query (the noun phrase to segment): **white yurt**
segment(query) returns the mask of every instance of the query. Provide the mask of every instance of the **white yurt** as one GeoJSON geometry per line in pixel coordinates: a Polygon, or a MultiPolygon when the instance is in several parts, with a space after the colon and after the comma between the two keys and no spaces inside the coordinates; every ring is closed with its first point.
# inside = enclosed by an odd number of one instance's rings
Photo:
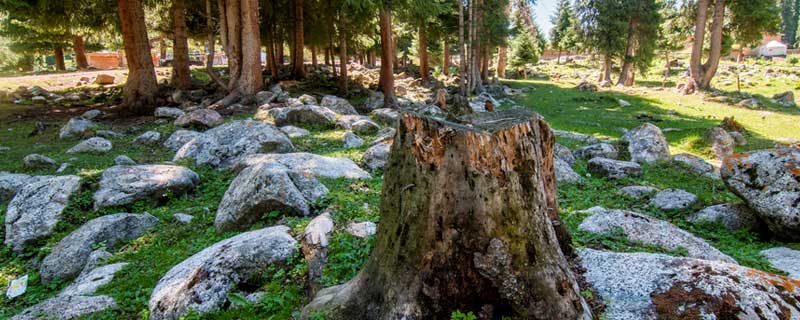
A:
{"type": "Polygon", "coordinates": [[[785,56],[787,53],[787,49],[788,49],[786,45],[780,42],[776,41],[771,41],[759,49],[759,56],[771,57],[778,56],[785,56]]]}

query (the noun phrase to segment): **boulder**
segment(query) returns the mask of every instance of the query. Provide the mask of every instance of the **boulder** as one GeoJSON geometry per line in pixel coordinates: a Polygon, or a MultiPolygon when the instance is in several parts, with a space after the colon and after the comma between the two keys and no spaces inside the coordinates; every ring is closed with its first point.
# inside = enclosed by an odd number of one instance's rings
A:
{"type": "Polygon", "coordinates": [[[246,157],[234,168],[240,170],[250,166],[263,163],[270,164],[276,163],[285,166],[291,171],[304,172],[309,172],[318,177],[326,178],[369,179],[370,175],[351,160],[346,158],[337,158],[327,157],[309,153],[289,153],[285,154],[258,154],[246,157]]]}
{"type": "Polygon", "coordinates": [[[773,268],[780,270],[787,273],[789,277],[800,281],[800,251],[784,247],[774,247],[776,248],[767,249],[760,252],[760,255],[766,259],[771,264],[773,268]]]}
{"type": "Polygon", "coordinates": [[[84,153],[105,153],[109,151],[113,148],[112,142],[104,138],[96,137],[92,137],[81,142],[66,151],[67,154],[84,153]]]}
{"type": "Polygon", "coordinates": [[[81,117],[88,120],[92,120],[102,115],[104,113],[101,111],[96,109],[92,109],[85,112],[81,115],[81,117]]]}
{"type": "Polygon", "coordinates": [[[202,133],[195,131],[180,129],[170,135],[170,137],[162,144],[167,148],[171,150],[176,151],[180,149],[184,145],[190,141],[196,138],[200,135],[202,135],[202,133]]]}
{"type": "Polygon", "coordinates": [[[285,215],[306,216],[310,215],[313,203],[327,194],[329,190],[313,177],[312,173],[291,171],[285,166],[275,163],[268,164],[264,163],[248,167],[240,172],[230,185],[218,207],[215,220],[216,230],[225,231],[247,229],[250,225],[259,220],[264,214],[275,211],[285,215]]]}
{"type": "Polygon", "coordinates": [[[124,136],[124,134],[122,134],[115,132],[111,130],[97,130],[95,134],[96,136],[105,138],[110,139],[115,138],[119,138],[124,136]]]}
{"type": "Polygon", "coordinates": [[[28,175],[22,174],[18,174],[0,171],[0,204],[5,203],[11,200],[24,186],[37,180],[39,177],[32,177],[28,175]]]}
{"type": "Polygon", "coordinates": [[[258,153],[287,152],[293,151],[294,147],[289,138],[281,131],[274,126],[259,121],[245,120],[243,121],[233,121],[207,131],[188,142],[176,152],[173,161],[189,158],[194,159],[197,165],[211,165],[215,167],[229,168],[245,157],[258,153]]]}
{"type": "Polygon", "coordinates": [[[339,114],[344,115],[356,115],[358,114],[354,107],[350,104],[348,100],[335,96],[331,95],[327,95],[322,98],[321,102],[321,106],[329,109],[339,114]]]}
{"type": "Polygon", "coordinates": [[[327,247],[329,243],[329,236],[333,231],[334,227],[334,223],[328,212],[321,214],[310,221],[304,230],[302,241],[304,245],[307,245],[323,247],[327,247]]]}
{"type": "Polygon", "coordinates": [[[660,190],[654,187],[646,186],[625,186],[627,187],[620,188],[617,194],[623,195],[635,199],[641,199],[652,195],[658,192],[660,190]]]}
{"type": "Polygon", "coordinates": [[[630,176],[640,176],[642,172],[641,166],[634,162],[623,161],[604,158],[594,158],[588,161],[588,171],[595,174],[598,174],[609,179],[619,179],[626,178],[630,176]]]}
{"type": "Polygon", "coordinates": [[[729,131],[728,133],[734,140],[736,144],[737,145],[742,146],[746,146],[748,142],[746,137],[741,132],[735,131],[729,131]]]}
{"type": "Polygon", "coordinates": [[[717,159],[723,160],[730,156],[734,153],[736,144],[734,139],[723,128],[715,127],[710,129],[706,135],[706,139],[707,143],[711,146],[711,150],[717,159]]]}
{"type": "Polygon", "coordinates": [[[581,267],[585,269],[584,278],[597,292],[597,300],[606,302],[605,319],[614,320],[640,319],[645,320],[668,319],[794,319],[800,317],[800,307],[796,301],[800,300],[800,282],[783,277],[729,263],[646,253],[616,253],[585,249],[579,252],[581,267]]]}
{"type": "Polygon", "coordinates": [[[304,137],[310,135],[310,131],[305,129],[294,126],[288,125],[290,126],[284,126],[279,128],[279,130],[285,134],[290,138],[295,138],[304,137]]]}
{"type": "Polygon", "coordinates": [[[97,126],[95,123],[90,120],[85,119],[81,117],[73,117],[60,129],[59,134],[59,139],[75,138],[79,138],[84,136],[89,131],[93,129],[97,126]]]}
{"type": "Polygon", "coordinates": [[[56,165],[56,161],[48,157],[42,155],[36,154],[28,154],[23,159],[23,166],[27,169],[37,169],[53,167],[56,165]]]}
{"type": "Polygon", "coordinates": [[[576,160],[574,155],[570,149],[560,144],[556,143],[554,149],[555,153],[555,157],[556,157],[567,163],[571,166],[574,165],[576,160]]]}
{"type": "Polygon", "coordinates": [[[370,120],[369,116],[357,115],[342,115],[337,118],[336,127],[342,129],[351,130],[354,123],[363,120],[370,120]]]}
{"type": "Polygon", "coordinates": [[[136,165],[135,161],[129,157],[125,155],[119,155],[121,156],[117,156],[114,160],[115,165],[123,165],[127,166],[132,165],[136,165]]]}
{"type": "Polygon", "coordinates": [[[380,169],[384,169],[388,162],[392,144],[392,141],[388,141],[386,142],[378,143],[372,146],[364,153],[362,158],[365,164],[370,170],[374,171],[380,169]]]}
{"type": "Polygon", "coordinates": [[[617,159],[619,155],[619,151],[614,145],[606,143],[599,143],[576,149],[573,153],[575,157],[585,159],[592,159],[597,157],[611,159],[617,159]]]}
{"type": "Polygon", "coordinates": [[[577,183],[582,181],[582,177],[573,170],[571,166],[560,158],[556,157],[554,161],[554,170],[557,183],[577,183]]]}
{"type": "Polygon", "coordinates": [[[60,292],[58,296],[77,296],[94,294],[100,287],[104,286],[112,281],[114,277],[114,275],[128,265],[128,263],[116,263],[114,264],[106,265],[92,269],[81,275],[71,284],[60,292]]]}
{"type": "Polygon", "coordinates": [[[375,235],[377,231],[377,226],[375,223],[367,221],[368,222],[351,223],[347,225],[346,230],[348,233],[356,237],[362,238],[366,238],[370,236],[375,235]]]}
{"type": "Polygon", "coordinates": [[[381,127],[376,123],[371,120],[367,119],[363,119],[355,122],[352,124],[351,129],[356,134],[368,135],[377,133],[381,127]]]}
{"type": "Polygon", "coordinates": [[[772,98],[776,100],[776,102],[782,106],[787,107],[793,107],[797,105],[795,101],[795,97],[793,91],[788,91],[786,92],[774,95],[772,98]]]}
{"type": "Polygon", "coordinates": [[[136,166],[115,166],[105,170],[99,183],[99,188],[93,197],[95,210],[103,208],[128,204],[142,199],[163,197],[167,194],[179,194],[194,187],[199,181],[199,176],[193,171],[181,166],[165,165],[138,165],[136,166]]]}
{"type": "Polygon", "coordinates": [[[306,94],[304,94],[299,97],[297,99],[305,105],[318,105],[317,99],[313,96],[306,94]]]}
{"type": "Polygon", "coordinates": [[[622,140],[628,143],[628,149],[631,157],[631,161],[639,163],[652,163],[657,161],[666,160],[670,158],[669,146],[661,130],[656,126],[650,123],[646,123],[638,127],[629,131],[623,136],[622,140]]]}
{"type": "Polygon", "coordinates": [[[388,141],[393,140],[395,135],[396,135],[397,130],[394,128],[390,127],[386,127],[378,131],[377,136],[372,142],[371,145],[388,141]]]}
{"type": "Polygon", "coordinates": [[[266,111],[266,115],[262,112],[257,113],[254,118],[258,120],[272,120],[276,126],[295,125],[315,125],[327,128],[332,128],[336,123],[336,113],[327,108],[311,105],[303,105],[297,106],[271,109],[266,111]]]}
{"type": "Polygon", "coordinates": [[[721,224],[727,229],[733,231],[744,229],[752,229],[756,230],[760,229],[761,222],[756,216],[754,212],[744,204],[721,204],[705,208],[688,216],[686,220],[693,223],[708,222],[717,222],[721,224]]]}
{"type": "Polygon", "coordinates": [[[672,160],[682,164],[688,167],[692,171],[698,174],[708,174],[713,173],[714,167],[710,164],[701,158],[692,154],[686,153],[683,153],[672,156],[672,160]]]}
{"type": "Polygon", "coordinates": [[[621,99],[617,99],[619,106],[624,107],[630,107],[631,105],[631,103],[625,100],[621,99]]]}
{"type": "Polygon", "coordinates": [[[194,219],[194,216],[187,214],[181,213],[177,213],[172,216],[175,221],[181,224],[190,224],[193,219],[194,219]]]}
{"type": "Polygon", "coordinates": [[[651,200],[650,204],[661,210],[676,210],[688,208],[698,200],[697,196],[684,190],[678,189],[669,189],[658,192],[651,200]]]}
{"type": "Polygon", "coordinates": [[[780,149],[763,150],[737,154],[726,159],[721,166],[721,175],[727,186],[747,203],[766,224],[769,229],[778,237],[793,241],[800,241],[800,183],[800,148],[784,148],[780,149]]]}
{"type": "Polygon", "coordinates": [[[178,108],[170,107],[160,107],[155,109],[154,116],[157,118],[164,118],[175,119],[180,118],[180,117],[185,115],[184,111],[178,108]]]}
{"type": "Polygon", "coordinates": [[[722,253],[702,239],[670,223],[639,213],[628,211],[608,209],[600,207],[595,207],[585,211],[592,214],[580,224],[578,228],[583,231],[599,234],[609,234],[620,228],[629,240],[651,245],[656,245],[668,250],[686,249],[688,256],[700,259],[714,260],[732,263],[737,263],[733,259],[722,253]]]}
{"type": "Polygon", "coordinates": [[[95,246],[103,244],[110,249],[121,243],[136,239],[158,224],[158,218],[148,214],[137,214],[119,213],[99,217],[89,221],[62,239],[49,255],[44,258],[40,266],[40,274],[43,282],[47,283],[57,279],[70,279],[78,275],[84,268],[95,246]]]}
{"type": "Polygon", "coordinates": [[[290,228],[283,226],[277,226],[243,233],[215,244],[190,257],[169,270],[158,282],[149,299],[150,320],[179,319],[190,311],[202,314],[220,309],[227,301],[227,294],[238,284],[260,274],[271,264],[283,262],[297,252],[297,242],[288,232],[290,228]]]}
{"type": "Polygon", "coordinates": [[[348,149],[361,147],[364,143],[364,140],[357,135],[352,132],[346,132],[342,139],[344,147],[348,149]]]}
{"type": "Polygon", "coordinates": [[[45,300],[37,304],[22,311],[22,312],[11,318],[11,320],[32,320],[51,319],[64,320],[81,318],[116,307],[116,303],[113,298],[106,296],[93,296],[67,295],[65,296],[59,296],[45,300]]]}
{"type": "Polygon", "coordinates": [[[213,128],[220,125],[225,121],[217,111],[209,109],[197,109],[178,117],[175,121],[175,125],[181,127],[213,128]]]}
{"type": "Polygon", "coordinates": [[[389,108],[378,108],[380,109],[375,109],[371,111],[370,115],[375,119],[380,122],[387,124],[392,125],[398,121],[400,117],[400,113],[397,110],[389,108]]]}
{"type": "Polygon", "coordinates": [[[11,246],[14,251],[18,252],[22,251],[24,245],[36,240],[51,235],[61,218],[61,214],[67,205],[71,195],[79,189],[81,179],[76,176],[53,176],[51,177],[40,177],[37,181],[24,185],[8,205],[5,217],[5,244],[11,246]]]}
{"type": "Polygon", "coordinates": [[[261,91],[256,94],[256,101],[259,106],[267,105],[267,104],[271,103],[276,99],[277,95],[277,94],[271,91],[261,91]]]}
{"type": "Polygon", "coordinates": [[[115,80],[115,77],[111,75],[105,74],[98,74],[95,78],[94,83],[100,85],[109,85],[114,84],[115,80]]]}

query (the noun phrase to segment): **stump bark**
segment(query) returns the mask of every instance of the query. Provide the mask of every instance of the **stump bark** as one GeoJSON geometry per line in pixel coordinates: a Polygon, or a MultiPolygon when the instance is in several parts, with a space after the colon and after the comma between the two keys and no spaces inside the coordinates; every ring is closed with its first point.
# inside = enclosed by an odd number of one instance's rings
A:
{"type": "Polygon", "coordinates": [[[486,318],[509,316],[522,319],[591,319],[590,309],[579,294],[579,288],[559,245],[569,249],[569,237],[558,219],[553,160],[554,136],[548,125],[536,114],[522,109],[469,115],[452,122],[407,113],[403,114],[385,173],[381,207],[381,220],[374,249],[366,265],[356,277],[345,284],[323,289],[303,311],[303,318],[324,314],[326,319],[449,319],[454,310],[471,311],[486,318]]]}

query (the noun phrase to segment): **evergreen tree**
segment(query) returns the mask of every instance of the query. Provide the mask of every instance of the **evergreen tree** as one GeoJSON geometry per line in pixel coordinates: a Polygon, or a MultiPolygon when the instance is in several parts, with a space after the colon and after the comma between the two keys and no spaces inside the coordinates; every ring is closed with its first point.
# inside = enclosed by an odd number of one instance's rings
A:
{"type": "Polygon", "coordinates": [[[611,82],[612,61],[623,56],[627,46],[627,36],[629,32],[629,23],[624,2],[617,0],[577,0],[575,8],[580,24],[580,33],[585,47],[603,56],[603,72],[601,80],[611,82]]]}
{"type": "Polygon", "coordinates": [[[510,42],[510,54],[509,65],[517,70],[522,72],[523,76],[527,79],[527,64],[534,64],[538,62],[544,49],[545,41],[535,24],[531,27],[527,26],[523,19],[519,19],[519,14],[515,20],[511,33],[513,36],[510,42]]]}
{"type": "Polygon", "coordinates": [[[798,27],[798,14],[800,14],[800,0],[780,0],[781,22],[780,29],[783,34],[783,42],[791,46],[795,44],[798,27]]]}
{"type": "Polygon", "coordinates": [[[557,63],[560,63],[560,57],[563,50],[568,50],[572,48],[575,41],[574,29],[575,17],[569,0],[559,0],[555,15],[551,17],[551,21],[554,25],[550,36],[551,47],[558,51],[557,63]]]}

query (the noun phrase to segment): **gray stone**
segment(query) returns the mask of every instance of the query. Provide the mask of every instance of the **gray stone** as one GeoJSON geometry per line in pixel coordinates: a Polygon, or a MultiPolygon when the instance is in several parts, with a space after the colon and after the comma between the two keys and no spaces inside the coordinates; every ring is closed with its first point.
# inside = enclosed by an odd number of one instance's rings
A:
{"type": "Polygon", "coordinates": [[[731,263],[737,263],[733,259],[722,253],[702,239],[670,223],[641,214],[629,211],[607,209],[600,207],[595,207],[585,211],[592,214],[579,225],[579,230],[600,234],[610,234],[616,229],[621,229],[629,240],[651,245],[656,245],[668,250],[686,249],[688,256],[700,259],[715,260],[731,263]]]}
{"type": "Polygon", "coordinates": [[[553,130],[557,137],[565,138],[586,143],[595,144],[599,142],[599,140],[593,136],[589,135],[559,130],[553,130]]]}
{"type": "Polygon", "coordinates": [[[629,131],[623,136],[622,140],[628,142],[628,149],[631,157],[631,161],[639,163],[652,163],[657,161],[668,160],[670,157],[669,145],[660,129],[656,126],[650,123],[646,123],[638,127],[629,131]]]}
{"type": "Polygon", "coordinates": [[[390,127],[386,127],[378,131],[377,136],[371,143],[371,145],[388,141],[393,140],[394,140],[394,135],[395,137],[397,130],[394,128],[390,127]]]}
{"type": "Polygon", "coordinates": [[[66,151],[67,154],[82,153],[105,153],[109,151],[113,148],[112,142],[104,138],[96,137],[92,137],[81,142],[66,151]]]}
{"type": "Polygon", "coordinates": [[[389,108],[380,108],[371,111],[370,115],[375,119],[380,122],[387,124],[393,125],[399,120],[400,114],[397,110],[389,108]]]}
{"type": "Polygon", "coordinates": [[[367,221],[368,222],[351,223],[347,225],[346,231],[352,235],[361,238],[365,238],[376,234],[377,230],[377,226],[375,223],[367,221]]]}
{"type": "Polygon", "coordinates": [[[706,140],[711,146],[711,150],[717,159],[723,160],[733,154],[735,150],[735,140],[723,129],[719,127],[714,127],[709,130],[706,136],[706,140]]]}
{"type": "Polygon", "coordinates": [[[116,165],[136,165],[136,162],[129,157],[125,155],[119,155],[121,156],[117,156],[114,161],[116,165]]]}
{"type": "Polygon", "coordinates": [[[554,148],[555,156],[556,157],[567,163],[571,166],[574,165],[576,160],[574,155],[570,149],[560,144],[556,143],[554,148]]]}
{"type": "Polygon", "coordinates": [[[789,277],[800,280],[800,251],[784,247],[774,247],[776,248],[767,249],[760,252],[760,255],[766,259],[771,264],[773,268],[780,270],[787,273],[789,277]]]}
{"type": "Polygon", "coordinates": [[[686,220],[693,223],[706,222],[719,222],[727,229],[733,231],[744,229],[754,229],[756,230],[760,228],[761,222],[750,208],[743,204],[721,204],[705,208],[688,216],[686,220]]]}
{"type": "Polygon", "coordinates": [[[284,126],[279,128],[280,130],[290,138],[295,138],[304,137],[310,135],[310,131],[305,129],[294,126],[288,125],[290,126],[284,126]]]}
{"type": "Polygon", "coordinates": [[[582,177],[573,170],[571,166],[560,158],[556,157],[554,165],[554,169],[556,180],[559,184],[564,183],[577,183],[582,181],[582,177]]]}
{"type": "Polygon", "coordinates": [[[328,193],[328,189],[314,178],[310,173],[292,172],[285,166],[276,163],[268,164],[264,163],[248,167],[240,172],[230,185],[220,203],[216,214],[215,223],[217,230],[224,231],[247,229],[251,224],[259,220],[263,214],[275,211],[288,215],[308,216],[311,212],[311,205],[316,201],[328,193]]]}
{"type": "Polygon", "coordinates": [[[39,178],[23,174],[18,174],[0,171],[0,204],[4,203],[11,200],[25,185],[30,183],[34,181],[39,178]]]}
{"type": "Polygon", "coordinates": [[[50,235],[61,218],[61,214],[68,203],[70,196],[79,189],[81,179],[76,176],[54,176],[50,177],[40,177],[37,181],[24,185],[8,205],[5,217],[5,244],[11,246],[14,251],[18,252],[22,251],[24,245],[50,235]]]}
{"type": "Polygon", "coordinates": [[[586,270],[584,278],[597,292],[598,300],[606,303],[604,318],[610,320],[640,319],[645,320],[668,319],[780,319],[794,319],[800,317],[800,306],[792,301],[800,300],[800,289],[790,279],[729,263],[646,253],[615,253],[584,249],[579,252],[582,267],[586,270]]]}
{"type": "Polygon", "coordinates": [[[60,173],[64,172],[68,168],[70,164],[68,163],[62,163],[56,171],[56,173],[60,173]]]}
{"type": "Polygon", "coordinates": [[[592,159],[597,157],[611,159],[617,159],[619,155],[618,149],[613,145],[606,143],[599,143],[576,149],[573,153],[575,157],[585,159],[592,159]]]}
{"type": "Polygon", "coordinates": [[[336,124],[336,113],[327,108],[311,105],[297,106],[271,109],[265,112],[259,111],[253,118],[260,120],[272,121],[276,126],[295,125],[314,125],[331,128],[336,124]]]}
{"type": "Polygon", "coordinates": [[[79,117],[73,117],[61,128],[59,134],[59,138],[63,139],[70,138],[78,138],[82,137],[89,131],[93,129],[97,126],[95,123],[90,120],[79,117]]]}
{"type": "Polygon", "coordinates": [[[747,143],[747,138],[741,133],[737,131],[731,131],[727,133],[734,139],[734,140],[736,144],[742,146],[746,146],[748,142],[747,143]]]}
{"type": "Polygon", "coordinates": [[[182,213],[177,213],[172,216],[174,220],[182,224],[190,224],[191,222],[194,218],[194,216],[182,213]]]}
{"type": "Polygon", "coordinates": [[[351,125],[351,129],[354,133],[358,134],[367,135],[376,133],[380,130],[380,126],[376,123],[371,120],[367,119],[363,119],[355,122],[351,125]]]}
{"type": "Polygon", "coordinates": [[[199,176],[194,172],[184,167],[168,165],[139,165],[135,166],[115,166],[107,169],[102,175],[97,192],[93,196],[95,209],[128,204],[141,199],[161,197],[168,193],[178,194],[194,187],[199,181],[199,176]]]}
{"type": "Polygon", "coordinates": [[[336,127],[341,129],[352,130],[353,124],[359,121],[364,120],[370,120],[369,116],[357,115],[342,115],[337,118],[336,127]]]}
{"type": "Polygon", "coordinates": [[[627,186],[619,189],[618,194],[626,196],[630,198],[637,199],[641,199],[654,194],[660,190],[654,187],[644,186],[627,186]]]}
{"type": "Polygon", "coordinates": [[[354,107],[350,104],[348,100],[335,96],[331,95],[327,95],[322,98],[321,102],[321,106],[329,109],[339,114],[344,115],[354,115],[358,114],[354,107]]]}
{"type": "Polygon", "coordinates": [[[28,154],[23,159],[23,164],[25,168],[30,169],[36,169],[52,167],[56,165],[56,161],[48,157],[42,155],[36,154],[28,154]]]}
{"type": "Polygon", "coordinates": [[[337,158],[327,157],[309,153],[289,153],[287,154],[258,154],[247,157],[238,164],[235,169],[240,170],[250,166],[262,163],[272,164],[275,163],[280,164],[286,167],[291,171],[302,172],[309,172],[318,177],[328,178],[367,179],[371,176],[351,160],[346,158],[337,158]]]}
{"type": "Polygon", "coordinates": [[[221,115],[216,111],[209,109],[197,109],[178,117],[175,121],[175,125],[181,127],[188,127],[211,128],[221,125],[224,121],[221,115]]]}
{"type": "Polygon", "coordinates": [[[378,109],[383,108],[384,104],[384,96],[382,92],[372,91],[369,96],[364,105],[364,109],[370,111],[378,109]]]}
{"type": "Polygon", "coordinates": [[[650,204],[662,210],[675,210],[688,208],[698,200],[697,196],[684,190],[678,189],[669,189],[658,192],[651,200],[650,204]]]}
{"type": "Polygon", "coordinates": [[[170,135],[170,137],[162,144],[166,147],[171,150],[176,151],[190,141],[196,138],[200,135],[202,135],[202,133],[195,131],[180,129],[170,135]]]}
{"type": "Polygon", "coordinates": [[[92,109],[85,112],[81,115],[81,117],[88,120],[92,120],[102,115],[104,113],[101,111],[96,109],[92,109]]]}
{"type": "Polygon", "coordinates": [[[708,174],[714,172],[714,167],[710,164],[701,158],[692,154],[686,153],[683,153],[672,156],[673,161],[681,163],[686,166],[694,172],[698,174],[708,174]]]}
{"type": "Polygon", "coordinates": [[[158,144],[159,140],[161,139],[161,135],[159,132],[153,131],[148,131],[138,136],[134,141],[134,143],[139,144],[147,145],[151,145],[158,144]]]}
{"type": "Polygon", "coordinates": [[[597,174],[610,179],[620,179],[632,176],[640,176],[642,172],[640,165],[634,162],[622,161],[603,158],[594,158],[588,161],[588,171],[592,173],[597,174]]]}
{"type": "Polygon", "coordinates": [[[364,140],[357,135],[352,132],[346,132],[342,139],[343,141],[344,147],[349,149],[352,148],[356,148],[360,147],[364,144],[364,140]]]}
{"type": "Polygon", "coordinates": [[[305,105],[318,105],[317,99],[316,98],[312,96],[307,94],[304,94],[299,97],[297,99],[305,105]]]}
{"type": "Polygon", "coordinates": [[[194,159],[197,165],[211,165],[215,167],[229,168],[247,156],[259,153],[284,152],[290,152],[295,149],[291,141],[282,131],[269,124],[250,120],[230,122],[216,128],[207,131],[187,143],[176,152],[173,161],[189,158],[194,159]]]}
{"type": "Polygon", "coordinates": [[[87,259],[83,269],[78,277],[82,277],[95,269],[113,256],[113,255],[104,249],[103,248],[92,251],[87,259]]]}
{"type": "Polygon", "coordinates": [[[178,108],[170,107],[160,107],[155,109],[154,116],[157,118],[163,118],[176,119],[186,114],[185,113],[184,111],[178,108]]]}
{"type": "Polygon", "coordinates": [[[70,279],[78,275],[83,269],[92,251],[93,246],[103,243],[110,249],[121,243],[136,239],[158,224],[158,218],[148,214],[137,214],[119,213],[99,217],[91,220],[62,239],[49,255],[44,258],[40,267],[41,280],[46,283],[58,279],[70,279]]]}
{"type": "Polygon", "coordinates": [[[61,320],[76,319],[117,307],[113,298],[106,296],[75,296],[69,295],[67,296],[59,296],[45,300],[42,302],[26,309],[17,315],[11,318],[11,320],[30,320],[53,319],[61,320]]]}
{"type": "Polygon", "coordinates": [[[793,91],[788,91],[778,94],[774,95],[772,98],[776,100],[777,103],[785,107],[793,107],[797,106],[795,99],[795,97],[793,91]]]}
{"type": "Polygon", "coordinates": [[[256,94],[256,101],[259,106],[262,106],[273,102],[277,96],[277,94],[271,91],[261,91],[256,94]]]}
{"type": "Polygon", "coordinates": [[[800,241],[800,180],[800,148],[784,148],[749,152],[735,155],[726,159],[721,168],[721,176],[728,187],[748,204],[766,224],[769,229],[778,237],[794,241],[800,241]]]}
{"type": "Polygon", "coordinates": [[[95,134],[96,136],[106,138],[108,139],[117,138],[123,137],[124,135],[113,131],[111,130],[97,130],[95,134]]]}
{"type": "Polygon", "coordinates": [[[168,271],[158,282],[150,297],[149,308],[151,320],[178,319],[192,310],[200,314],[218,310],[227,302],[227,293],[237,285],[264,271],[271,264],[284,261],[297,252],[297,242],[288,232],[290,228],[283,226],[277,226],[243,233],[215,244],[188,258],[168,271]]]}
{"type": "Polygon", "coordinates": [[[311,220],[304,230],[302,241],[305,245],[309,245],[323,247],[327,247],[329,243],[329,234],[333,232],[334,222],[327,211],[311,220]]]}
{"type": "Polygon", "coordinates": [[[59,296],[72,296],[89,295],[93,294],[101,287],[105,286],[113,280],[115,274],[129,264],[127,263],[116,263],[95,268],[80,276],[71,284],[59,293],[59,296]]]}
{"type": "Polygon", "coordinates": [[[43,96],[34,96],[30,99],[33,104],[42,105],[47,104],[47,98],[46,98],[43,96]]]}
{"type": "Polygon", "coordinates": [[[386,141],[388,142],[378,143],[372,146],[363,154],[362,158],[366,166],[371,170],[384,169],[388,162],[392,144],[391,141],[386,141]]]}

